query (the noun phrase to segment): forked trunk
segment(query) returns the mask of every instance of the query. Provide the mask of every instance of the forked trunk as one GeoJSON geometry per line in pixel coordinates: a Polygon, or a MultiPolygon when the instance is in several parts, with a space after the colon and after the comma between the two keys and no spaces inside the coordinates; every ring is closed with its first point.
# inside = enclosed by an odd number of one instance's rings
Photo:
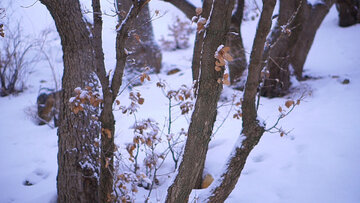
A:
{"type": "Polygon", "coordinates": [[[224,44],[226,40],[226,35],[229,29],[232,9],[234,2],[233,0],[215,0],[213,3],[213,7],[209,25],[206,29],[201,53],[201,69],[198,93],[194,111],[192,115],[191,121],[188,132],[188,137],[186,143],[182,161],[179,167],[179,171],[172,185],[168,188],[168,192],[166,201],[171,203],[182,202],[186,202],[191,191],[194,187],[203,167],[205,160],[209,143],[212,133],[213,126],[216,119],[217,111],[217,104],[223,85],[218,83],[218,79],[222,77],[223,73],[215,71],[215,60],[214,55],[219,45],[224,44]]]}

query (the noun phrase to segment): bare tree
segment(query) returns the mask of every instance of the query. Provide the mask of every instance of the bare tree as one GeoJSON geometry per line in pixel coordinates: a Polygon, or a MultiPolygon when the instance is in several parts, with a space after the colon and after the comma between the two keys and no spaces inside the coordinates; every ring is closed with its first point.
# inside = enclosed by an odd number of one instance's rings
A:
{"type": "Polygon", "coordinates": [[[265,130],[265,124],[258,120],[257,109],[255,102],[260,79],[260,75],[262,68],[262,57],[267,36],[271,28],[272,16],[276,0],[263,0],[263,7],[255,37],[250,58],[249,70],[245,87],[242,105],[243,125],[242,133],[240,135],[232,153],[226,164],[226,169],[218,180],[218,184],[212,184],[209,189],[210,195],[203,197],[202,202],[211,202],[215,203],[220,202],[224,202],[234,188],[237,182],[249,154],[259,141],[265,130]]]}
{"type": "MultiPolygon", "coordinates": [[[[27,77],[31,71],[32,66],[34,66],[40,59],[34,51],[38,44],[35,39],[33,39],[29,36],[24,36],[22,31],[20,22],[16,23],[12,23],[13,27],[9,27],[11,26],[8,18],[6,24],[7,34],[0,42],[0,96],[6,96],[11,94],[15,94],[23,91],[26,86],[25,82],[26,82],[27,77]]],[[[3,28],[4,24],[0,24],[0,36],[3,32],[3,28]]],[[[0,9],[0,19],[2,14],[0,9]]]]}
{"type": "MultiPolygon", "coordinates": [[[[209,143],[217,113],[217,104],[222,88],[222,83],[217,80],[223,78],[223,71],[215,71],[215,59],[214,55],[220,45],[226,43],[226,36],[229,30],[232,10],[234,4],[234,0],[214,0],[211,4],[212,11],[208,21],[209,23],[204,32],[205,32],[200,54],[201,59],[200,67],[201,71],[199,83],[198,95],[188,132],[188,137],[186,142],[185,149],[178,173],[172,185],[168,189],[166,202],[186,202],[191,191],[195,186],[197,179],[201,175],[207,152],[209,143]]],[[[204,1],[204,4],[209,2],[204,1]]]]}
{"type": "Polygon", "coordinates": [[[269,62],[266,68],[270,73],[270,77],[266,78],[264,86],[261,91],[263,96],[273,97],[285,95],[291,85],[290,80],[291,71],[290,66],[293,68],[293,72],[298,80],[302,80],[303,68],[308,54],[311,47],[317,31],[332,5],[334,4],[334,0],[325,0],[314,5],[309,4],[306,0],[280,0],[279,14],[276,25],[271,34],[271,44],[273,44],[270,50],[265,52],[265,56],[269,56],[269,62]]]}
{"type": "MultiPolygon", "coordinates": [[[[116,65],[114,73],[111,79],[107,76],[104,62],[104,58],[101,43],[102,18],[99,0],[93,0],[94,20],[94,30],[93,32],[95,41],[94,46],[96,62],[96,73],[101,83],[103,95],[103,104],[100,117],[102,133],[101,134],[100,178],[99,189],[99,202],[107,202],[111,201],[111,195],[113,191],[114,157],[115,144],[114,143],[115,121],[112,107],[115,100],[118,95],[121,84],[128,53],[125,48],[125,42],[129,36],[128,34],[137,16],[148,1],[146,0],[136,1],[132,1],[132,5],[125,18],[117,28],[116,45],[116,65]]],[[[120,0],[117,1],[117,6],[120,6],[120,0]]]]}
{"type": "Polygon", "coordinates": [[[337,0],[336,3],[336,7],[339,13],[339,26],[343,27],[347,27],[353,25],[357,23],[360,23],[360,1],[358,0],[337,0]]]}
{"type": "MultiPolygon", "coordinates": [[[[150,14],[149,5],[145,4],[135,21],[133,26],[129,33],[129,37],[126,42],[126,48],[131,54],[127,57],[126,68],[126,72],[138,74],[138,73],[143,71],[141,68],[148,67],[154,72],[159,73],[161,68],[161,62],[162,56],[161,51],[159,47],[155,41],[154,36],[152,25],[152,20],[150,14]]],[[[132,5],[132,0],[122,0],[118,2],[118,12],[120,13],[119,18],[119,24],[126,16],[125,15],[129,10],[132,5]]],[[[132,77],[135,74],[131,74],[132,77]]]]}
{"type": "MultiPolygon", "coordinates": [[[[235,11],[231,19],[230,31],[227,38],[227,46],[230,46],[230,52],[234,59],[233,61],[229,62],[230,78],[231,83],[234,84],[239,81],[239,80],[247,66],[246,58],[240,30],[242,19],[243,18],[244,0],[236,0],[237,4],[235,11]]],[[[203,32],[198,32],[196,35],[192,65],[193,80],[199,80],[199,75],[200,63],[198,55],[200,52],[203,40],[203,32]]],[[[179,9],[191,20],[196,15],[196,7],[187,0],[163,0],[172,4],[179,9]]],[[[201,17],[207,19],[209,15],[211,8],[211,1],[204,0],[202,8],[201,17]]]]}

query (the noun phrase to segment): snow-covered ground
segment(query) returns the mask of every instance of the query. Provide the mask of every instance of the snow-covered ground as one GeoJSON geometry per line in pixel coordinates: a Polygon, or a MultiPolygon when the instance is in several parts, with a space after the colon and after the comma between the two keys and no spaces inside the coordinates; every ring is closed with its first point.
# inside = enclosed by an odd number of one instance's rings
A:
{"type": "MultiPolygon", "coordinates": [[[[305,90],[311,94],[287,117],[279,124],[286,130],[292,130],[289,135],[282,137],[277,134],[266,133],[250,155],[237,185],[226,202],[232,203],[243,202],[269,202],[273,203],[304,202],[325,203],[336,202],[353,203],[360,202],[360,130],[358,126],[360,122],[360,90],[360,24],[347,28],[337,27],[337,13],[334,6],[319,29],[305,65],[305,74],[318,78],[294,83],[296,92],[291,95],[295,98],[305,90]],[[350,79],[350,84],[342,84],[343,79],[350,79]]],[[[57,143],[56,129],[52,129],[48,126],[37,126],[31,117],[36,103],[36,97],[41,86],[53,87],[53,76],[46,62],[39,62],[28,79],[28,89],[19,95],[0,98],[0,203],[15,202],[19,203],[30,202],[52,202],[56,199],[57,143]],[[34,184],[30,186],[23,185],[26,180],[34,184]]],[[[146,101],[136,115],[138,120],[151,117],[162,126],[168,115],[168,101],[156,84],[159,79],[166,81],[169,89],[176,89],[182,84],[191,85],[191,68],[192,46],[187,49],[173,52],[163,52],[163,72],[157,75],[150,75],[152,80],[134,89],[141,92],[146,101]],[[175,67],[181,69],[179,73],[169,76],[165,73],[175,67]]],[[[216,177],[219,173],[241,130],[241,122],[232,118],[232,113],[211,140],[206,163],[206,171],[216,177]]],[[[29,5],[33,1],[13,1],[12,9],[16,9],[15,16],[22,16],[24,32],[37,35],[42,28],[54,27],[51,17],[39,2],[29,8],[19,7],[29,5]]],[[[177,15],[184,15],[169,4],[153,0],[150,11],[168,12],[165,16],[153,22],[156,40],[167,35],[167,27],[177,15]]],[[[130,142],[133,136],[131,127],[135,119],[116,111],[116,141],[122,151],[125,143],[130,142]]],[[[283,105],[287,98],[266,99],[262,97],[259,114],[269,126],[276,120],[279,105],[283,105]]],[[[108,19],[105,25],[104,42],[107,66],[111,68],[113,62],[114,20],[108,19]]],[[[246,49],[250,51],[256,26],[256,21],[243,22],[242,32],[246,49]]],[[[164,200],[165,191],[171,178],[164,176],[160,186],[152,192],[151,201],[164,200]]],[[[174,131],[183,128],[187,129],[188,121],[182,117],[173,124],[174,131]]],[[[220,126],[230,107],[221,107],[215,129],[220,126]]],[[[229,97],[236,92],[226,86],[222,97],[229,97]]],[[[136,202],[143,202],[146,191],[140,190],[136,202]]],[[[128,95],[126,91],[120,97],[121,102],[127,103],[128,95]]],[[[163,167],[165,171],[173,166],[171,162],[166,162],[163,167]]],[[[62,69],[61,63],[55,63],[59,75],[62,69]]],[[[193,191],[192,197],[196,197],[200,191],[193,191]]],[[[52,52],[56,57],[61,59],[61,55],[52,52]]],[[[174,114],[180,113],[177,109],[174,114]]],[[[200,1],[195,2],[200,6],[200,1]]]]}

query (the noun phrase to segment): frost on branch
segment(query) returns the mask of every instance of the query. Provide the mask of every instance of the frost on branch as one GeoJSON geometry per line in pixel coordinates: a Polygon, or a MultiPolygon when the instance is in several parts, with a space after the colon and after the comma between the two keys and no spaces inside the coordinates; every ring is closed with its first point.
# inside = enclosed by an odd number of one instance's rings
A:
{"type": "Polygon", "coordinates": [[[75,88],[74,91],[76,95],[77,96],[72,97],[69,99],[70,107],[73,113],[78,114],[80,110],[81,111],[85,111],[84,110],[85,105],[89,105],[95,107],[99,107],[99,106],[103,101],[101,98],[99,93],[95,92],[93,92],[91,87],[88,86],[84,88],[86,89],[82,89],[79,87],[75,88]]]}
{"type": "MultiPolygon", "coordinates": [[[[127,106],[120,106],[119,109],[120,110],[121,110],[123,114],[129,113],[130,114],[136,113],[140,106],[138,105],[142,105],[144,103],[145,99],[142,97],[140,92],[130,92],[129,94],[129,98],[131,101],[130,105],[126,107],[127,106]]],[[[117,105],[120,105],[120,101],[118,100],[115,101],[117,105]]]]}

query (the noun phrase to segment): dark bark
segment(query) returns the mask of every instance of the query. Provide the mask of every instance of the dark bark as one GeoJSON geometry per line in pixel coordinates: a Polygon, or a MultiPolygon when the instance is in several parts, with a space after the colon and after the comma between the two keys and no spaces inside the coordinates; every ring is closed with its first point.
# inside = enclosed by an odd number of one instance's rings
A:
{"type": "MultiPolygon", "coordinates": [[[[201,51],[203,47],[204,35],[204,31],[203,31],[199,33],[197,31],[196,35],[193,53],[192,64],[192,72],[193,80],[196,80],[195,89],[195,94],[196,96],[200,78],[199,77],[200,71],[199,73],[200,68],[200,64],[202,55],[201,56],[201,51]]],[[[202,17],[207,19],[209,16],[211,9],[212,4],[213,0],[204,0],[203,3],[202,8],[203,10],[201,14],[202,17]]],[[[201,188],[201,186],[203,179],[203,174],[205,163],[205,161],[200,167],[200,171],[198,176],[196,178],[195,188],[197,189],[201,188]]]]}
{"type": "MultiPolygon", "coordinates": [[[[138,1],[134,1],[132,6],[127,15],[126,20],[121,23],[117,30],[116,45],[116,65],[113,77],[112,76],[111,84],[106,72],[103,57],[103,51],[101,45],[101,38],[102,20],[99,0],[93,0],[94,16],[94,38],[99,40],[94,40],[94,49],[96,58],[99,59],[97,65],[96,73],[102,85],[103,97],[103,106],[100,117],[101,125],[101,155],[100,159],[101,161],[100,174],[99,197],[99,202],[110,202],[112,197],[111,195],[113,191],[114,157],[115,144],[114,143],[115,121],[112,109],[113,103],[118,95],[121,84],[127,58],[127,54],[125,51],[125,43],[129,35],[130,30],[134,23],[136,18],[141,10],[146,5],[146,0],[138,1]]],[[[119,0],[116,5],[120,5],[119,0]]]]}
{"type": "Polygon", "coordinates": [[[303,67],[312,44],[317,30],[334,2],[334,0],[327,0],[323,3],[319,3],[315,5],[308,4],[306,0],[280,0],[280,8],[277,23],[271,34],[270,45],[264,57],[269,56],[269,61],[266,68],[270,73],[269,79],[267,77],[260,93],[264,96],[273,97],[282,96],[287,93],[291,85],[290,80],[291,71],[289,66],[291,65],[298,80],[302,80],[303,67]]]}
{"type": "MultiPolygon", "coordinates": [[[[243,16],[244,0],[238,0],[237,8],[235,12],[232,16],[231,21],[230,32],[227,39],[227,45],[230,46],[230,53],[235,60],[229,63],[230,79],[232,85],[239,81],[240,78],[247,65],[245,52],[242,40],[240,29],[243,16]]],[[[202,46],[203,40],[203,32],[196,34],[196,38],[195,42],[193,59],[192,64],[192,72],[193,80],[198,80],[200,63],[200,58],[199,54],[202,46]]],[[[195,11],[196,7],[187,1],[185,0],[174,0],[176,1],[164,0],[167,2],[171,3],[183,12],[190,20],[196,15],[195,11]]],[[[211,9],[211,0],[204,0],[202,8],[203,10],[201,16],[207,19],[211,9]]]]}
{"type": "Polygon", "coordinates": [[[207,202],[212,202],[216,203],[225,201],[235,186],[237,182],[249,154],[259,141],[264,132],[264,124],[260,123],[257,118],[257,111],[255,101],[259,84],[262,65],[262,57],[266,38],[271,28],[272,16],[276,0],[264,0],[263,8],[256,33],[250,58],[249,71],[244,92],[244,99],[242,104],[243,120],[243,127],[242,134],[245,138],[242,142],[240,139],[235,147],[233,155],[228,162],[226,171],[221,176],[221,184],[212,188],[210,197],[208,197],[207,202]]]}
{"type": "Polygon", "coordinates": [[[237,7],[237,8],[231,19],[230,32],[227,39],[227,44],[231,47],[230,49],[230,53],[233,57],[234,60],[228,63],[230,76],[230,80],[231,84],[235,84],[240,81],[240,79],[247,65],[246,56],[240,29],[243,17],[244,1],[245,0],[238,0],[237,7]]]}
{"type": "Polygon", "coordinates": [[[50,12],[55,22],[61,41],[63,51],[64,71],[62,82],[62,90],[60,109],[60,125],[58,129],[58,165],[59,167],[57,179],[58,202],[96,202],[98,199],[98,182],[97,178],[98,174],[97,160],[98,156],[98,151],[93,145],[94,139],[98,137],[99,130],[98,124],[92,121],[90,117],[94,112],[90,107],[85,109],[88,113],[80,112],[76,115],[70,110],[69,99],[73,96],[74,88],[89,86],[95,87],[95,81],[92,75],[94,68],[93,54],[92,49],[89,30],[87,29],[86,24],[83,20],[80,8],[80,3],[76,0],[65,0],[61,1],[41,0],[50,12]]]}
{"type": "Polygon", "coordinates": [[[172,4],[183,12],[187,17],[187,18],[192,19],[192,17],[196,15],[195,8],[196,10],[195,6],[186,0],[165,0],[163,1],[168,2],[172,4]]]}
{"type": "Polygon", "coordinates": [[[343,27],[347,27],[353,25],[357,23],[360,23],[360,1],[358,0],[337,0],[336,3],[336,7],[338,11],[339,15],[339,26],[343,27]]]}
{"type": "Polygon", "coordinates": [[[303,75],[302,75],[305,62],[308,54],[315,38],[316,33],[322,22],[328,13],[333,4],[334,4],[335,0],[324,0],[323,4],[318,4],[311,6],[308,4],[304,7],[304,11],[300,13],[304,23],[302,26],[302,30],[298,37],[295,47],[291,53],[290,58],[290,62],[294,70],[294,73],[298,80],[303,80],[303,75]]]}
{"type": "Polygon", "coordinates": [[[216,119],[217,111],[217,103],[223,86],[217,82],[218,78],[222,78],[222,72],[215,72],[215,60],[214,55],[219,45],[225,43],[226,39],[226,35],[229,29],[231,14],[234,2],[233,0],[214,0],[212,14],[210,17],[210,23],[205,31],[206,35],[203,42],[201,60],[201,70],[198,95],[188,132],[188,137],[186,143],[182,161],[179,167],[179,171],[172,185],[168,188],[168,192],[166,202],[186,202],[191,191],[194,187],[198,177],[204,164],[211,135],[214,123],[216,119]]]}
{"type": "Polygon", "coordinates": [[[96,67],[96,72],[99,78],[102,85],[103,97],[103,107],[101,110],[100,120],[101,124],[101,136],[100,167],[99,188],[98,192],[99,196],[98,202],[111,202],[111,195],[113,191],[113,176],[114,172],[113,159],[113,153],[115,148],[114,139],[115,123],[114,116],[112,111],[113,97],[110,93],[109,88],[109,82],[106,76],[104,59],[104,55],[102,47],[102,17],[100,4],[100,0],[92,0],[93,14],[94,23],[93,28],[93,47],[95,55],[96,67]]]}
{"type": "MultiPolygon", "coordinates": [[[[196,35],[193,53],[192,64],[192,74],[193,80],[195,80],[197,81],[195,87],[195,89],[197,89],[199,77],[200,64],[201,58],[201,52],[203,44],[204,36],[204,32],[202,31],[201,33],[197,32],[196,35]]],[[[206,19],[208,18],[211,10],[212,2],[214,1],[210,0],[204,0],[203,3],[202,8],[203,10],[200,16],[206,19]]],[[[193,9],[195,12],[195,7],[193,9]]]]}
{"type": "MultiPolygon", "coordinates": [[[[126,42],[126,49],[132,53],[127,57],[126,70],[130,73],[138,74],[143,71],[142,68],[147,67],[151,68],[155,72],[159,73],[161,69],[161,64],[162,56],[161,51],[154,38],[153,28],[152,26],[149,7],[147,3],[142,9],[139,14],[135,21],[133,26],[131,32],[129,32],[130,36],[126,42]]],[[[121,0],[118,9],[121,10],[120,13],[127,13],[132,5],[131,0],[121,0]]]]}

